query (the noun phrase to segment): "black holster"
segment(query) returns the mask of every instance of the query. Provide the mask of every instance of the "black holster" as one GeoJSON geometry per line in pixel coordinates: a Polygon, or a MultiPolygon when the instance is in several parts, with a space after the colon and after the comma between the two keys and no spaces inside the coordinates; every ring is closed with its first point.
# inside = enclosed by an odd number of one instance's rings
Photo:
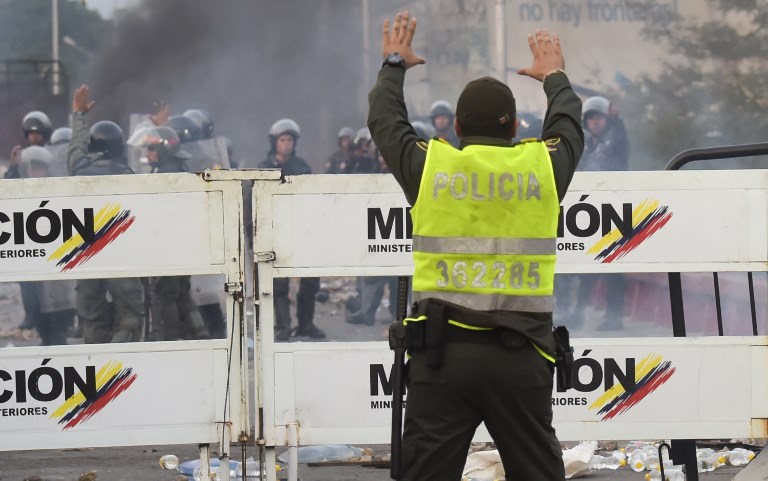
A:
{"type": "MultiPolygon", "coordinates": [[[[423,313],[426,317],[425,321],[411,322],[406,325],[406,341],[407,347],[410,352],[423,352],[426,357],[426,362],[427,366],[433,369],[440,369],[444,363],[448,324],[445,314],[445,306],[433,303],[429,303],[423,313]]],[[[421,313],[418,309],[419,306],[414,306],[413,311],[421,313]]]]}
{"type": "Polygon", "coordinates": [[[556,379],[558,392],[564,392],[573,387],[573,379],[572,375],[574,360],[573,349],[570,343],[570,336],[566,326],[558,326],[554,328],[553,334],[556,344],[556,379]]]}

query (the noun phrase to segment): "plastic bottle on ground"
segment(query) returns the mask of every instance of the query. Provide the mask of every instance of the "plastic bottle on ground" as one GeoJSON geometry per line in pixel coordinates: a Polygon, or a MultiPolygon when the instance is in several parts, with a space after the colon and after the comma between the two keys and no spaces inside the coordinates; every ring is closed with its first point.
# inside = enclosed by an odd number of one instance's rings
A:
{"type": "Polygon", "coordinates": [[[611,452],[611,456],[615,459],[616,459],[620,467],[621,466],[626,466],[627,464],[627,455],[621,450],[615,450],[611,452]]]}
{"type": "MultiPolygon", "coordinates": [[[[664,471],[665,477],[664,481],[685,481],[686,477],[682,470],[682,466],[671,466],[669,467],[665,467],[664,471]]],[[[661,474],[660,470],[652,470],[647,473],[645,477],[647,481],[662,481],[661,474]]]]}
{"type": "Polygon", "coordinates": [[[643,472],[646,468],[646,456],[643,452],[639,450],[635,450],[630,456],[628,460],[628,464],[633,471],[638,472],[643,472]]]}
{"type": "Polygon", "coordinates": [[[750,450],[745,449],[741,448],[736,448],[726,453],[725,457],[725,461],[728,465],[737,467],[746,465],[755,457],[755,453],[750,450]]]}
{"type": "Polygon", "coordinates": [[[698,472],[711,472],[724,463],[725,461],[723,454],[715,452],[712,448],[701,448],[697,450],[697,460],[698,472]]]}
{"type": "Polygon", "coordinates": [[[623,448],[625,453],[628,457],[635,451],[647,446],[652,446],[652,443],[645,441],[631,441],[623,448]]]}
{"type": "Polygon", "coordinates": [[[593,470],[606,469],[617,469],[620,465],[620,461],[613,456],[604,456],[595,454],[591,457],[590,462],[590,466],[593,470]]]}
{"type": "Polygon", "coordinates": [[[178,468],[179,462],[179,458],[174,455],[171,454],[162,456],[159,460],[159,464],[161,468],[168,470],[174,470],[178,468]]]}

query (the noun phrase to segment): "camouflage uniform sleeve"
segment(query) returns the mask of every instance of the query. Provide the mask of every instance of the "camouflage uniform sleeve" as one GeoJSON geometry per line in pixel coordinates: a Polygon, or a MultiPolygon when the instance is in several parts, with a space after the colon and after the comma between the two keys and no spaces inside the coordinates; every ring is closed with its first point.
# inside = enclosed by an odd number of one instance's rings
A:
{"type": "Polygon", "coordinates": [[[547,97],[548,108],[545,117],[542,130],[542,139],[547,144],[552,162],[559,197],[562,202],[584,149],[584,136],[580,121],[582,104],[574,92],[566,75],[559,73],[548,76],[543,86],[547,97]]]}
{"type": "Polygon", "coordinates": [[[413,205],[417,198],[422,174],[426,159],[427,143],[420,139],[409,122],[403,92],[405,71],[398,68],[385,66],[380,70],[376,84],[369,94],[369,105],[368,126],[371,132],[372,138],[392,173],[402,188],[408,201],[413,205]]]}
{"type": "Polygon", "coordinates": [[[76,163],[84,157],[88,156],[88,145],[90,137],[90,131],[87,125],[84,114],[78,114],[73,115],[72,126],[73,132],[72,138],[69,143],[67,160],[69,174],[73,176],[73,171],[76,163]]]}

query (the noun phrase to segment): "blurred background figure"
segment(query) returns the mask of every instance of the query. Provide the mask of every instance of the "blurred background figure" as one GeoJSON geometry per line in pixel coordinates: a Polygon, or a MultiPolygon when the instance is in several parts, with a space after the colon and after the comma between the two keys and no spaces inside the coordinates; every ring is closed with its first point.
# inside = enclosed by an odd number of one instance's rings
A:
{"type": "Polygon", "coordinates": [[[431,125],[419,120],[411,121],[411,124],[419,137],[427,142],[436,137],[437,137],[435,128],[431,125]]]}
{"type": "Polygon", "coordinates": [[[514,142],[524,139],[533,138],[539,139],[541,136],[543,120],[533,113],[527,112],[518,113],[518,121],[517,134],[513,141],[514,142]]]}
{"type": "MultiPolygon", "coordinates": [[[[283,176],[312,174],[312,170],[307,162],[296,155],[296,146],[301,134],[299,126],[293,119],[284,118],[274,123],[269,130],[270,150],[266,159],[259,164],[257,168],[274,169],[280,169],[283,176]]],[[[296,311],[298,323],[298,327],[295,332],[297,337],[305,336],[315,339],[322,339],[326,337],[326,333],[314,324],[315,299],[320,287],[320,278],[300,278],[296,302],[296,311]]],[[[288,341],[292,335],[290,311],[290,278],[275,278],[274,283],[275,338],[279,341],[288,341]]]]}
{"type": "Polygon", "coordinates": [[[582,122],[585,133],[585,150],[578,167],[578,171],[621,171],[628,170],[629,150],[630,146],[623,120],[619,117],[619,113],[615,106],[603,97],[592,97],[584,101],[582,122]]]}
{"type": "Polygon", "coordinates": [[[445,140],[456,148],[459,144],[459,140],[455,133],[454,126],[455,113],[450,103],[445,100],[438,100],[431,105],[430,110],[430,119],[435,129],[437,137],[445,140]]]}
{"type": "Polygon", "coordinates": [[[195,129],[185,121],[175,117],[170,117],[169,122],[174,124],[174,128],[179,124],[184,126],[191,135],[187,136],[177,130],[185,150],[193,157],[188,162],[190,172],[199,172],[209,169],[222,169],[237,168],[239,164],[234,158],[234,147],[230,138],[214,135],[215,123],[208,111],[201,109],[187,109],[183,115],[178,117],[189,119],[196,125],[195,129]]]}
{"type": "MultiPolygon", "coordinates": [[[[67,332],[74,322],[75,314],[75,280],[69,280],[28,282],[28,292],[33,292],[36,297],[34,316],[36,320],[35,327],[41,340],[41,345],[46,346],[67,344],[67,332]]],[[[19,171],[21,178],[43,178],[49,176],[49,170],[53,162],[53,157],[47,149],[33,144],[20,152],[19,171]]]]}
{"type": "Polygon", "coordinates": [[[352,142],[355,136],[355,131],[350,127],[342,127],[337,134],[337,140],[338,150],[331,155],[326,165],[326,174],[337,174],[344,173],[350,160],[352,142]]]}
{"type": "MultiPolygon", "coordinates": [[[[32,145],[41,147],[47,145],[50,139],[52,131],[52,123],[46,114],[40,111],[31,111],[22,118],[22,130],[26,144],[14,146],[10,154],[9,166],[3,177],[7,179],[23,178],[20,170],[21,150],[32,145]]],[[[25,315],[24,319],[18,327],[22,329],[35,329],[39,326],[40,314],[39,295],[36,283],[23,282],[19,284],[25,315]]],[[[50,158],[45,168],[46,176],[51,163],[50,158]]]]}
{"type": "Polygon", "coordinates": [[[377,161],[373,154],[376,150],[370,135],[370,131],[366,127],[358,129],[356,133],[351,145],[351,149],[350,158],[345,173],[352,174],[376,173],[377,169],[377,161]]]}
{"type": "MultiPolygon", "coordinates": [[[[580,275],[557,275],[557,286],[559,290],[558,307],[567,325],[577,328],[584,326],[586,316],[598,316],[595,305],[604,303],[605,309],[601,321],[593,327],[601,331],[613,331],[622,329],[623,325],[626,285],[626,277],[621,274],[582,274],[580,275]],[[604,301],[597,296],[604,296],[604,301]],[[571,303],[567,303],[567,299],[571,299],[571,303]]],[[[595,96],[586,100],[582,107],[582,124],[585,136],[585,149],[576,171],[622,171],[628,169],[629,151],[629,141],[625,127],[617,109],[610,101],[603,97],[595,96]]]]}
{"type": "Polygon", "coordinates": [[[52,131],[52,125],[50,120],[46,114],[40,111],[31,111],[24,116],[22,120],[22,130],[25,141],[25,145],[17,145],[12,148],[10,156],[9,166],[3,177],[8,179],[21,177],[19,171],[19,152],[25,147],[34,145],[39,146],[43,146],[47,145],[50,139],[52,131]]]}
{"type": "Polygon", "coordinates": [[[45,147],[52,154],[52,162],[49,169],[49,176],[54,177],[68,176],[67,165],[67,152],[69,143],[72,137],[72,129],[69,127],[61,127],[54,130],[51,136],[50,145],[45,147]]]}
{"type": "Polygon", "coordinates": [[[158,127],[145,127],[134,133],[128,141],[128,145],[145,149],[145,154],[148,161],[152,168],[152,173],[170,173],[189,172],[186,161],[191,158],[190,154],[181,149],[181,142],[179,137],[171,127],[167,126],[160,126],[158,127]]]}

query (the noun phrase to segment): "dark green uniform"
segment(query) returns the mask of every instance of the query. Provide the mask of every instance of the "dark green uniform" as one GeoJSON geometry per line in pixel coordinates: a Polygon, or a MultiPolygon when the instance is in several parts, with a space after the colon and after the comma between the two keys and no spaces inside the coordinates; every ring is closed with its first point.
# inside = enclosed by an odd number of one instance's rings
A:
{"type": "MultiPolygon", "coordinates": [[[[130,342],[139,341],[144,321],[143,296],[143,288],[138,278],[119,278],[115,279],[82,279],[77,281],[76,294],[77,315],[83,329],[84,343],[130,342]],[[107,292],[112,297],[112,303],[107,302],[107,292]]],[[[73,136],[69,146],[68,157],[68,166],[70,175],[110,175],[133,174],[132,170],[121,160],[103,158],[100,154],[88,152],[90,133],[83,114],[74,114],[73,119],[73,136]]]]}
{"type": "MultiPolygon", "coordinates": [[[[158,331],[158,340],[169,341],[183,339],[210,339],[210,334],[201,315],[200,311],[191,296],[191,275],[173,276],[157,277],[152,280],[152,287],[151,310],[153,323],[158,331]]],[[[186,163],[187,155],[161,155],[153,166],[153,173],[178,173],[189,172],[186,163]]]]}
{"type": "MultiPolygon", "coordinates": [[[[449,326],[443,366],[437,369],[430,368],[424,352],[413,352],[409,366],[408,395],[403,442],[404,480],[459,480],[471,439],[478,425],[484,421],[499,450],[508,480],[543,481],[564,479],[561,450],[552,425],[551,393],[553,388],[552,365],[536,349],[540,349],[549,357],[555,356],[551,314],[507,311],[478,311],[431,299],[420,303],[416,315],[443,311],[443,317],[464,324],[481,327],[504,328],[512,331],[502,343],[494,331],[472,338],[449,326]]],[[[411,205],[416,201],[427,154],[427,143],[421,140],[409,123],[403,95],[404,70],[394,67],[383,67],[369,96],[370,106],[368,124],[375,142],[411,205]]],[[[549,148],[559,199],[563,198],[583,151],[584,141],[580,123],[581,101],[574,93],[566,76],[560,72],[549,76],[543,86],[549,103],[542,130],[542,138],[549,148]]],[[[465,137],[458,148],[473,144],[512,146],[509,142],[489,137],[465,137]]]]}

